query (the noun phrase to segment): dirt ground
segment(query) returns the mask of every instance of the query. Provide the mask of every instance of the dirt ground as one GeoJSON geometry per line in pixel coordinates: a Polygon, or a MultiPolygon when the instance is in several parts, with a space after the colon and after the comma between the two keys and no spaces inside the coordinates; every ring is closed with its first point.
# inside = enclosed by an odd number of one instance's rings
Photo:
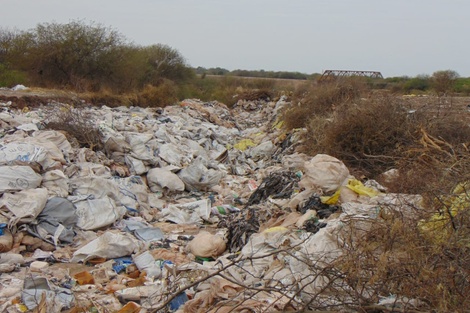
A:
{"type": "Polygon", "coordinates": [[[13,108],[17,108],[22,109],[25,107],[37,107],[42,105],[46,105],[50,102],[53,101],[70,103],[71,102],[75,103],[75,102],[79,101],[79,97],[74,93],[65,91],[55,90],[40,89],[38,88],[22,90],[17,90],[1,89],[0,87],[0,102],[8,103],[10,100],[13,108]]]}

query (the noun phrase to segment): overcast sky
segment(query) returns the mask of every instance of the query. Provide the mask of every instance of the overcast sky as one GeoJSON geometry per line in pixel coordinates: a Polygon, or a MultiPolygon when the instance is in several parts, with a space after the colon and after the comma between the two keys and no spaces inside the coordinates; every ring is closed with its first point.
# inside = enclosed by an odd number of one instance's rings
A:
{"type": "Polygon", "coordinates": [[[0,26],[25,30],[35,27],[38,23],[51,22],[65,23],[78,19],[113,27],[135,44],[148,45],[157,43],[166,44],[180,52],[191,66],[220,67],[232,70],[236,69],[278,71],[296,71],[304,73],[319,73],[327,69],[368,70],[381,71],[385,77],[409,75],[432,74],[435,70],[456,70],[461,76],[470,77],[470,0],[255,0],[133,0],[0,0],[0,26]]]}

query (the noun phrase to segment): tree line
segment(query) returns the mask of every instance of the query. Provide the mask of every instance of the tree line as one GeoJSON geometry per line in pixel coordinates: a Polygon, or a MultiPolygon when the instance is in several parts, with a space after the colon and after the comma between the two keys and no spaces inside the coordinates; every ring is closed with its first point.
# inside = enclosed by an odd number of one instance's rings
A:
{"type": "Polygon", "coordinates": [[[79,91],[95,91],[105,88],[115,91],[124,92],[142,88],[148,84],[157,85],[166,79],[179,82],[191,79],[195,75],[193,70],[178,51],[166,45],[158,44],[143,46],[132,44],[122,35],[114,29],[94,23],[85,23],[81,21],[73,21],[66,24],[52,23],[39,24],[33,29],[27,31],[0,29],[0,69],[7,78],[21,78],[29,83],[37,86],[69,88],[79,91]]]}
{"type": "MultiPolygon", "coordinates": [[[[214,75],[230,78],[245,77],[272,79],[286,79],[314,81],[322,75],[318,73],[309,74],[297,72],[236,69],[232,71],[222,68],[191,67],[179,51],[161,43],[146,46],[136,45],[112,28],[95,23],[86,23],[78,19],[65,24],[55,23],[39,23],[35,28],[25,31],[0,28],[0,87],[9,87],[21,83],[39,87],[71,89],[80,92],[94,92],[106,90],[110,92],[122,94],[155,87],[188,97],[194,96],[203,98],[220,94],[220,89],[227,89],[225,85],[217,87],[217,84],[234,85],[234,80],[201,83],[201,78],[214,75]],[[206,92],[207,87],[212,90],[206,92]]],[[[435,91],[439,94],[457,93],[470,95],[470,78],[461,78],[456,71],[444,70],[428,75],[394,77],[369,80],[369,85],[376,89],[389,89],[396,92],[409,93],[435,91]]]]}

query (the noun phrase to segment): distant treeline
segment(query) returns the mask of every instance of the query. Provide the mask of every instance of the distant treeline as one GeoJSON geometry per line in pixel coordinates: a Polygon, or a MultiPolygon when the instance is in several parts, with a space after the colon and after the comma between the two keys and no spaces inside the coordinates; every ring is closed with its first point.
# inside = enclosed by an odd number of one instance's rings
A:
{"type": "MultiPolygon", "coordinates": [[[[470,95],[470,78],[460,77],[458,73],[452,70],[435,71],[432,75],[423,74],[412,77],[406,76],[390,77],[382,79],[362,78],[368,81],[370,87],[374,89],[389,89],[395,92],[408,93],[422,93],[438,90],[438,92],[452,92],[466,95],[470,95]]],[[[297,72],[277,71],[253,70],[243,70],[239,69],[231,71],[220,67],[211,68],[197,67],[195,70],[196,74],[203,78],[207,75],[212,75],[230,77],[243,77],[262,78],[306,80],[315,81],[323,74],[317,73],[309,74],[297,72]]]]}
{"type": "MultiPolygon", "coordinates": [[[[297,88],[302,82],[306,85],[316,84],[321,74],[317,73],[309,74],[297,72],[257,70],[229,70],[218,67],[214,68],[194,67],[189,64],[180,52],[164,44],[157,43],[147,46],[136,45],[115,30],[95,23],[85,23],[79,20],[64,24],[56,23],[43,23],[30,30],[21,30],[0,28],[0,87],[12,87],[18,83],[33,87],[59,88],[85,93],[96,93],[106,97],[121,95],[131,104],[161,106],[187,98],[198,98],[202,100],[217,100],[231,105],[242,93],[253,97],[250,91],[262,92],[257,94],[279,94],[297,88]]],[[[470,78],[460,77],[457,72],[450,70],[436,71],[431,75],[419,75],[415,77],[394,77],[382,79],[357,78],[366,81],[371,89],[386,89],[398,93],[426,93],[470,95],[470,78]]]]}
{"type": "Polygon", "coordinates": [[[231,76],[246,77],[261,78],[284,79],[310,80],[313,80],[322,75],[318,73],[309,74],[297,72],[279,71],[252,70],[244,70],[238,69],[231,71],[224,68],[217,67],[215,68],[211,68],[197,67],[195,70],[197,75],[208,75],[231,76]]]}

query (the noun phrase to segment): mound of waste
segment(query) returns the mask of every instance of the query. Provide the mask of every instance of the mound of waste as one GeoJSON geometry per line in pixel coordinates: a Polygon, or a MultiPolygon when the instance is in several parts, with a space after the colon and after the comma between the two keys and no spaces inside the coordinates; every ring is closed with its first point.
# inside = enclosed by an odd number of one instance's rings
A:
{"type": "MultiPolygon", "coordinates": [[[[205,102],[189,99],[163,109],[129,107],[75,107],[62,103],[51,103],[47,106],[18,110],[9,103],[0,103],[0,312],[9,312],[250,312],[295,311],[312,308],[340,308],[347,298],[325,292],[331,285],[329,266],[342,252],[340,234],[347,231],[351,220],[368,221],[381,218],[380,203],[398,197],[356,180],[340,160],[321,154],[312,157],[296,152],[297,132],[286,134],[280,122],[279,112],[288,102],[282,98],[277,101],[240,101],[232,110],[218,102],[205,102]],[[97,130],[99,145],[87,147],[76,140],[76,128],[49,129],[46,125],[89,126],[97,130]],[[71,120],[53,120],[69,113],[71,120]]],[[[367,297],[368,290],[361,290],[361,297],[367,297]]],[[[402,210],[405,202],[395,201],[402,210]]]]}

